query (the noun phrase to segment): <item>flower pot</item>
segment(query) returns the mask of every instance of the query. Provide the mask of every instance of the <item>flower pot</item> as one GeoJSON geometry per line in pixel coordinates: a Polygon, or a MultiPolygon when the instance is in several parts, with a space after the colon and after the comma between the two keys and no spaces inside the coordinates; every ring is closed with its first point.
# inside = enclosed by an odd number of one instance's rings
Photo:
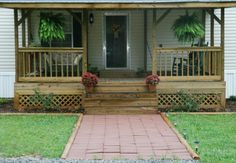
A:
{"type": "Polygon", "coordinates": [[[86,92],[88,93],[92,93],[94,91],[94,87],[85,87],[86,92]]]}
{"type": "Polygon", "coordinates": [[[156,89],[156,85],[154,84],[148,84],[148,87],[149,91],[155,91],[156,89]]]}

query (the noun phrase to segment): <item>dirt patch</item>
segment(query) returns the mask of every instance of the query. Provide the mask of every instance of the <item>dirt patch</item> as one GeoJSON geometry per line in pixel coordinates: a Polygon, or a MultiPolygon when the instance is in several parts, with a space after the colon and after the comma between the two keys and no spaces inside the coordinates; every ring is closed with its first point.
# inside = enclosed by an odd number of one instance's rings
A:
{"type": "Polygon", "coordinates": [[[8,101],[2,104],[0,104],[0,113],[14,113],[19,111],[15,109],[14,110],[13,104],[13,100],[12,99],[8,99],[10,100],[6,100],[8,101]]]}

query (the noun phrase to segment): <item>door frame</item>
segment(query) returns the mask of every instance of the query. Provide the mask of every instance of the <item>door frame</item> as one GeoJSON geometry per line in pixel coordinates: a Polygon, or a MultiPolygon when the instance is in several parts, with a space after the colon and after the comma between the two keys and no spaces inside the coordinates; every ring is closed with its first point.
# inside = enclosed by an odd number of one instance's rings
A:
{"type": "Polygon", "coordinates": [[[108,70],[125,70],[130,69],[130,42],[129,40],[130,36],[129,27],[130,27],[129,23],[130,15],[128,11],[118,11],[114,12],[105,12],[103,18],[103,54],[105,69],[108,70]],[[127,31],[126,38],[126,67],[122,67],[112,68],[107,67],[107,58],[106,49],[107,51],[106,42],[106,16],[126,16],[126,33],[127,31]]]}

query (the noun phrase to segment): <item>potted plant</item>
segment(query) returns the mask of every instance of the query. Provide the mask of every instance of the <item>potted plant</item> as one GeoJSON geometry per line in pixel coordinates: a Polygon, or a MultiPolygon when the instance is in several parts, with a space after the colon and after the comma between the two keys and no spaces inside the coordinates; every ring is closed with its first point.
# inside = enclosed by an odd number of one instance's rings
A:
{"type": "Polygon", "coordinates": [[[93,92],[94,87],[97,85],[98,81],[98,80],[97,76],[89,72],[87,72],[83,74],[82,77],[82,83],[85,87],[87,92],[91,93],[92,92],[93,92]]]}
{"type": "Polygon", "coordinates": [[[150,75],[146,77],[146,83],[147,85],[149,90],[151,91],[155,91],[156,90],[156,86],[160,81],[159,76],[157,75],[150,75]]]}
{"type": "Polygon", "coordinates": [[[205,37],[204,36],[204,27],[201,22],[200,22],[196,13],[194,13],[191,15],[190,16],[187,10],[186,13],[186,14],[182,16],[181,16],[177,19],[175,21],[172,27],[174,34],[180,42],[191,42],[192,44],[194,43],[194,39],[199,38],[205,37]]]}
{"type": "Polygon", "coordinates": [[[40,15],[39,33],[39,37],[43,45],[50,46],[51,48],[51,41],[56,40],[63,40],[65,39],[64,24],[64,19],[62,14],[60,13],[54,14],[51,12],[42,12],[40,15]]]}

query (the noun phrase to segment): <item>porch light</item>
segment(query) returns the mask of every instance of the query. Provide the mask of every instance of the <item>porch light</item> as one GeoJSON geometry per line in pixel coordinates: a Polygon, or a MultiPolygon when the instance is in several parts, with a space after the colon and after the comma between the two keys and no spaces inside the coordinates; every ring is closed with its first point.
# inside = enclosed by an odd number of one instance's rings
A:
{"type": "Polygon", "coordinates": [[[200,141],[196,140],[194,141],[195,147],[195,151],[198,152],[199,150],[198,151],[199,147],[200,141]]]}
{"type": "Polygon", "coordinates": [[[187,139],[187,134],[186,129],[183,129],[183,133],[184,139],[187,139]]]}
{"type": "Polygon", "coordinates": [[[93,13],[90,13],[89,18],[89,23],[92,24],[94,23],[94,17],[93,13]]]}

